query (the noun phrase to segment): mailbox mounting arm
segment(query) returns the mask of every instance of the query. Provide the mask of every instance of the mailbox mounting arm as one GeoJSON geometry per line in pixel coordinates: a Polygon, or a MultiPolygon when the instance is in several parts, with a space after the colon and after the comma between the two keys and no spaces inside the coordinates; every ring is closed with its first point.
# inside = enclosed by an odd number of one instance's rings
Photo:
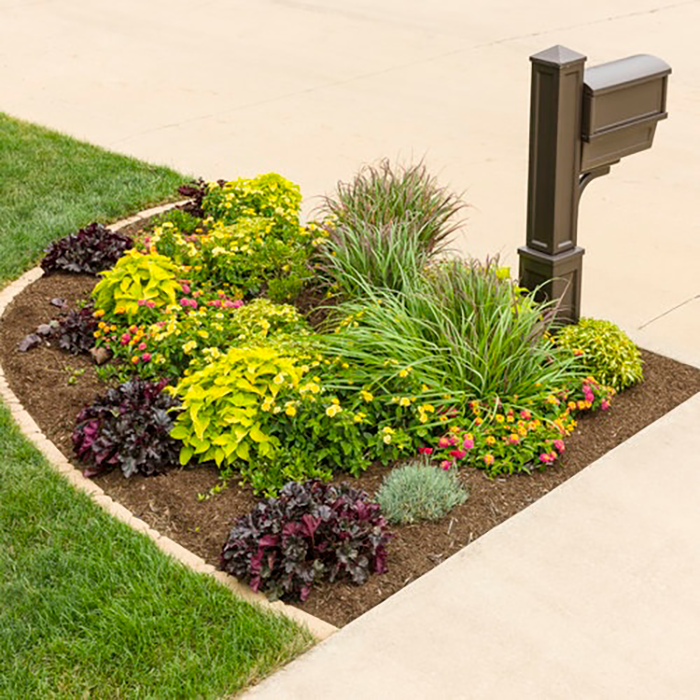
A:
{"type": "Polygon", "coordinates": [[[579,199],[585,189],[591,181],[599,177],[606,175],[610,172],[612,165],[621,162],[618,160],[613,163],[589,171],[581,175],[579,179],[579,199]]]}

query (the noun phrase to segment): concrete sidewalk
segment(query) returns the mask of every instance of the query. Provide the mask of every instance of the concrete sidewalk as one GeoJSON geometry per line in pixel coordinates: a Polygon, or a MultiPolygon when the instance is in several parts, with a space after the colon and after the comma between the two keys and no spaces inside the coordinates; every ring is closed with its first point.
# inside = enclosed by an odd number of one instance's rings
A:
{"type": "Polygon", "coordinates": [[[331,637],[244,696],[257,700],[311,700],[371,698],[410,700],[468,698],[472,700],[654,699],[697,700],[700,688],[700,550],[698,528],[700,429],[700,393],[569,480],[331,637]]]}
{"type": "MultiPolygon", "coordinates": [[[[579,223],[579,242],[584,248],[583,313],[619,323],[640,345],[700,367],[700,207],[696,206],[700,155],[700,53],[697,49],[700,0],[592,0],[587,4],[530,0],[283,0],[212,0],[198,4],[177,0],[141,2],[0,0],[0,77],[4,111],[112,149],[209,178],[248,176],[274,170],[301,184],[306,210],[339,179],[348,180],[361,164],[386,156],[410,161],[422,157],[441,182],[465,193],[470,217],[458,247],[479,257],[500,252],[505,263],[517,268],[516,248],[524,242],[530,55],[558,43],[588,55],[588,66],[637,53],[654,53],[672,65],[667,121],[660,124],[653,150],[626,159],[584,192],[579,223]]],[[[694,698],[700,694],[699,599],[700,551],[695,534],[700,528],[700,398],[696,397],[449,561],[351,625],[254,692],[261,697],[359,697],[694,698]]]]}

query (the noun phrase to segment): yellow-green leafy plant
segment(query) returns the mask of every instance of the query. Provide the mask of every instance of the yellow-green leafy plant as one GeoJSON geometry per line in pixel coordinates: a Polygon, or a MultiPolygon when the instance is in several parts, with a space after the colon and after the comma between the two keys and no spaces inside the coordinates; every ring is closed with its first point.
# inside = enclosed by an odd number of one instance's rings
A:
{"type": "Polygon", "coordinates": [[[214,460],[219,467],[232,465],[239,460],[247,461],[254,455],[271,458],[280,443],[261,429],[261,410],[283,390],[297,386],[308,367],[282,351],[269,346],[233,347],[224,356],[181,380],[173,391],[181,400],[184,407],[170,436],[183,442],[179,460],[184,464],[194,457],[200,461],[214,460]]]}
{"type": "Polygon", "coordinates": [[[170,258],[156,253],[143,254],[133,249],[126,252],[112,269],[102,273],[102,280],[94,287],[93,294],[96,309],[110,316],[123,316],[129,320],[133,319],[142,307],[149,309],[160,309],[176,302],[176,297],[182,286],[177,280],[180,270],[170,258]]]}
{"type": "Polygon", "coordinates": [[[251,179],[243,178],[227,182],[211,182],[207,184],[207,193],[203,199],[202,208],[206,216],[212,216],[215,220],[227,223],[234,223],[242,218],[257,217],[266,217],[272,219],[277,226],[294,228],[298,226],[299,209],[301,202],[301,194],[298,186],[276,173],[268,173],[251,179]]]}
{"type": "Polygon", "coordinates": [[[218,359],[232,346],[260,344],[272,339],[295,346],[303,346],[310,333],[308,324],[291,305],[275,304],[266,299],[260,298],[248,303],[228,297],[222,290],[212,294],[201,295],[192,291],[187,281],[181,280],[183,292],[177,303],[164,308],[155,323],[135,323],[119,330],[101,321],[95,334],[98,345],[107,346],[112,355],[123,362],[127,370],[135,371],[144,378],[159,377],[180,378],[190,366],[194,368],[218,359]]]}
{"type": "Polygon", "coordinates": [[[587,371],[603,384],[620,391],[643,380],[643,372],[641,355],[636,345],[619,327],[610,321],[588,318],[581,318],[578,324],[569,325],[559,331],[555,337],[556,344],[573,352],[587,371]]]}

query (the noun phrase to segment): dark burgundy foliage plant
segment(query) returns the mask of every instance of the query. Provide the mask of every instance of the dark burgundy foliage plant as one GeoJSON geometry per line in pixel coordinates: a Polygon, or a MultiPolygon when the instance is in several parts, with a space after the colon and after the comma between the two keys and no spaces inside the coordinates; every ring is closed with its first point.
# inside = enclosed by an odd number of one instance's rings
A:
{"type": "Polygon", "coordinates": [[[371,573],[385,572],[386,544],[390,536],[378,504],[372,502],[367,494],[346,484],[335,486],[314,479],[304,483],[292,482],[285,485],[277,498],[270,498],[258,504],[251,513],[238,519],[224,545],[221,557],[221,568],[249,584],[254,591],[264,591],[273,599],[280,598],[306,600],[315,581],[347,580],[359,585],[365,582],[371,573]]]}
{"type": "Polygon", "coordinates": [[[46,254],[41,262],[41,266],[45,273],[63,272],[96,274],[104,270],[111,268],[124,253],[133,246],[133,240],[125,234],[112,231],[97,222],[92,224],[51,244],[46,250],[46,254]]]}
{"type": "MultiPolygon", "coordinates": [[[[192,215],[203,219],[205,215],[203,208],[203,200],[207,193],[207,184],[204,179],[200,178],[192,182],[179,187],[178,192],[183,196],[191,198],[191,202],[184,206],[183,210],[192,215]]],[[[218,183],[222,186],[225,184],[226,180],[219,180],[218,183]]]]}
{"type": "Polygon", "coordinates": [[[65,317],[60,319],[57,331],[59,347],[73,354],[87,353],[94,345],[95,341],[94,334],[98,326],[98,321],[93,315],[93,308],[91,304],[82,308],[70,311],[65,317]]]}
{"type": "Polygon", "coordinates": [[[74,451],[78,458],[89,465],[83,472],[85,476],[91,477],[116,467],[120,467],[126,478],[138,473],[148,476],[161,473],[170,466],[178,464],[180,443],[169,436],[174,422],[173,410],[181,405],[179,401],[163,391],[166,381],[150,382],[140,379],[134,379],[108,391],[105,395],[97,397],[93,404],[84,408],[77,417],[77,425],[72,436],[74,451]]]}

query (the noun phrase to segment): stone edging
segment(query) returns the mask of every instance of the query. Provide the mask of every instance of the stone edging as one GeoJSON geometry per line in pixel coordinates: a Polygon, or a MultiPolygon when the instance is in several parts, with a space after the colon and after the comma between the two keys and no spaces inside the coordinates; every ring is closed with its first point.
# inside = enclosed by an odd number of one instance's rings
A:
{"type": "MultiPolygon", "coordinates": [[[[43,433],[9,387],[2,367],[0,367],[0,396],[4,400],[21,431],[44,455],[52,467],[77,489],[87,494],[104,510],[133,529],[144,534],[153,540],[160,550],[194,571],[211,576],[234,592],[240,598],[286,616],[305,627],[320,641],[337,631],[336,627],[297,608],[285,604],[280,601],[270,602],[263,594],[254,592],[247,586],[225,572],[217,570],[203,559],[171,539],[161,534],[105,493],[102,488],[83,475],[43,433]]],[[[14,297],[25,288],[43,276],[43,270],[36,266],[0,291],[0,318],[14,297]]],[[[114,230],[139,222],[184,203],[176,202],[143,211],[136,215],[109,225],[114,230]]]]}

